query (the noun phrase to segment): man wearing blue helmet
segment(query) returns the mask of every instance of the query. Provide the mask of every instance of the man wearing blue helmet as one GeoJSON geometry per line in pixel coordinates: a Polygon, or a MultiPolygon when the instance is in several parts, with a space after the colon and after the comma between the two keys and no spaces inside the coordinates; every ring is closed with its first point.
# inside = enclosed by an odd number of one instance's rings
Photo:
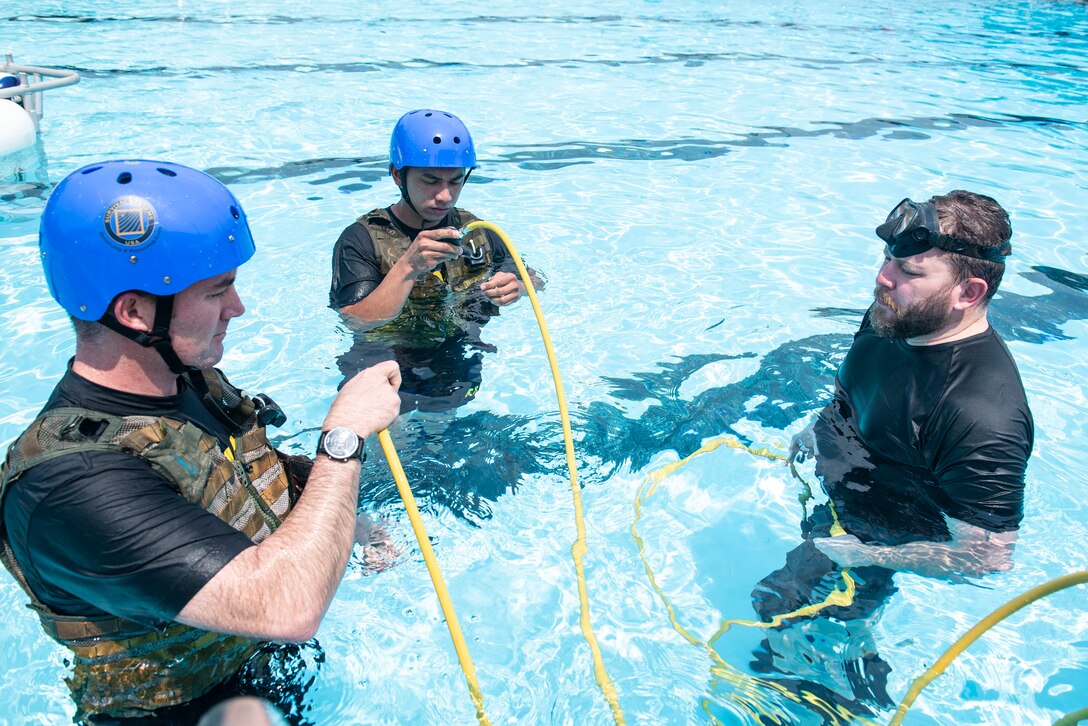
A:
{"type": "Polygon", "coordinates": [[[370,211],[344,230],[334,247],[329,305],[342,313],[357,333],[354,346],[338,362],[347,374],[375,360],[397,359],[404,377],[401,393],[404,409],[445,410],[470,400],[479,386],[484,345],[479,338],[479,327],[503,307],[519,300],[525,290],[502,240],[488,231],[475,230],[461,240],[459,230],[478,218],[455,206],[469,175],[476,166],[476,153],[469,131],[459,119],[447,112],[423,109],[406,113],[396,124],[390,142],[390,172],[401,193],[397,203],[370,211]]]}
{"type": "Polygon", "coordinates": [[[72,650],[71,690],[79,719],[95,722],[154,714],[162,722],[193,722],[204,700],[230,694],[231,680],[266,641],[304,642],[312,637],[339,583],[353,544],[363,438],[387,426],[397,414],[399,371],[389,362],[364,371],[344,386],[325,420],[316,460],[282,455],[269,444],[264,427],[283,423],[283,415],[267,397],[245,395],[217,371],[230,321],[245,311],[234,285],[237,269],[255,253],[242,207],[221,182],[188,167],[163,162],[117,161],[86,166],[65,178],[52,192],[41,219],[40,251],[51,294],[72,317],[76,333],[76,354],[36,421],[10,447],[0,475],[0,558],[29,596],[47,634],[72,650]]]}
{"type": "Polygon", "coordinates": [[[478,287],[494,305],[507,306],[520,298],[524,290],[500,240],[479,230],[460,241],[459,229],[477,218],[455,205],[476,163],[476,153],[469,131],[457,117],[443,111],[420,109],[403,115],[394,127],[390,147],[390,172],[402,197],[390,207],[371,211],[344,230],[334,249],[330,305],[369,329],[395,320],[412,298],[426,304],[441,298],[451,291],[461,293],[478,287]]]}

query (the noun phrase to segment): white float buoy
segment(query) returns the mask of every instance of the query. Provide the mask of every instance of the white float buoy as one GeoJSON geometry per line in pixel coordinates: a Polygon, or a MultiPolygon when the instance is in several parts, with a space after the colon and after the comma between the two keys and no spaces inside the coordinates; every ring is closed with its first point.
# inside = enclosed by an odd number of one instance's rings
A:
{"type": "Polygon", "coordinates": [[[0,99],[0,156],[25,148],[34,144],[36,139],[36,131],[34,123],[28,112],[18,104],[8,99],[0,99]]]}

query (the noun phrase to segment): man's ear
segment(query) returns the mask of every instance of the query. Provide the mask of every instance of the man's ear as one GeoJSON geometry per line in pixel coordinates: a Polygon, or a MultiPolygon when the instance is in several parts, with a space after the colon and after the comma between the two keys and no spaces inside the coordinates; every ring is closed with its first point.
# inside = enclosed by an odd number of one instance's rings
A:
{"type": "Polygon", "coordinates": [[[153,328],[155,312],[155,298],[139,291],[128,291],[118,295],[111,304],[111,310],[116,320],[126,327],[143,332],[150,332],[153,328]]]}
{"type": "Polygon", "coordinates": [[[979,278],[970,278],[959,284],[959,294],[958,298],[953,305],[954,309],[965,310],[978,305],[984,301],[988,288],[988,284],[983,280],[979,278]]]}
{"type": "Polygon", "coordinates": [[[393,164],[390,164],[390,173],[395,183],[398,187],[402,187],[402,171],[397,169],[393,164]]]}

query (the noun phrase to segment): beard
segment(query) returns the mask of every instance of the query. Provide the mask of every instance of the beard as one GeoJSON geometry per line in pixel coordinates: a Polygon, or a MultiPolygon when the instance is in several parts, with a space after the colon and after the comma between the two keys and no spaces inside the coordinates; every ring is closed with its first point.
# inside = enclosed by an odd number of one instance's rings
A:
{"type": "Polygon", "coordinates": [[[877,287],[874,291],[874,298],[886,307],[873,307],[870,318],[874,331],[881,337],[887,339],[907,339],[930,334],[939,330],[947,324],[951,317],[952,313],[944,296],[938,295],[906,307],[902,307],[894,303],[883,288],[877,287]]]}

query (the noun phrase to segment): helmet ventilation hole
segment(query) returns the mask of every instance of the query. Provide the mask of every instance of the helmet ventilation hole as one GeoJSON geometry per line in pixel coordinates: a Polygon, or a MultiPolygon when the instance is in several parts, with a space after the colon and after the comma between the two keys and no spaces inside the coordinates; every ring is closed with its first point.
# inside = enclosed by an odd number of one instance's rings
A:
{"type": "Polygon", "coordinates": [[[237,207],[233,205],[230,206],[230,211],[234,219],[240,219],[240,213],[237,207]]]}
{"type": "Polygon", "coordinates": [[[127,184],[131,182],[132,178],[131,173],[127,172],[123,172],[117,176],[117,182],[120,184],[127,184]]]}
{"type": "Polygon", "coordinates": [[[441,144],[442,140],[440,136],[435,136],[433,139],[433,143],[437,144],[441,144]]]}
{"type": "Polygon", "coordinates": [[[156,167],[158,172],[169,177],[176,177],[177,173],[172,170],[166,168],[156,167]]]}
{"type": "Polygon", "coordinates": [[[454,144],[460,144],[460,139],[458,136],[454,136],[453,139],[454,144]]]}
{"type": "Polygon", "coordinates": [[[99,170],[103,167],[99,166],[94,166],[86,169],[82,170],[81,174],[88,174],[99,170]]]}

